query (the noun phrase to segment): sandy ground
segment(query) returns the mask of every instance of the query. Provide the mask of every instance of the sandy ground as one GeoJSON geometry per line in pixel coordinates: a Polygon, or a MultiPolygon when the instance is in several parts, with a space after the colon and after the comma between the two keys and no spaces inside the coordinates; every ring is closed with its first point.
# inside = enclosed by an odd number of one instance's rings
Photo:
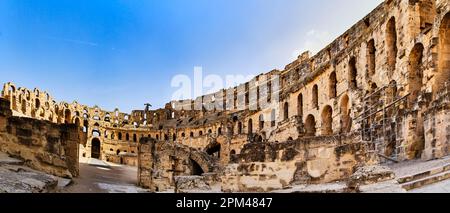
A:
{"type": "Polygon", "coordinates": [[[73,180],[74,183],[62,190],[63,193],[138,193],[147,192],[146,190],[136,186],[137,180],[137,168],[128,166],[107,163],[94,159],[89,159],[80,164],[80,176],[73,180]]]}

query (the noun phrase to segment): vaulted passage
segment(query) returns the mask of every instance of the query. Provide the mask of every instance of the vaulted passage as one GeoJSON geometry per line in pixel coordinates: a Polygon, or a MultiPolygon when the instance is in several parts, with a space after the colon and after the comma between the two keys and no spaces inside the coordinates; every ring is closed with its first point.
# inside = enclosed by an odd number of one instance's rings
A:
{"type": "Polygon", "coordinates": [[[249,119],[248,124],[248,134],[252,134],[253,132],[253,123],[252,119],[249,119]]]}
{"type": "Polygon", "coordinates": [[[376,52],[375,43],[374,39],[371,39],[367,44],[367,52],[366,56],[367,60],[367,76],[372,76],[375,74],[376,66],[376,52]]]}
{"type": "Polygon", "coordinates": [[[218,158],[220,158],[221,146],[219,143],[217,143],[213,145],[206,149],[206,152],[210,155],[214,156],[218,158]]]}
{"type": "Polygon", "coordinates": [[[348,81],[349,85],[349,88],[353,89],[357,88],[357,72],[356,63],[356,59],[357,58],[353,57],[349,60],[349,77],[348,81]]]}
{"type": "Polygon", "coordinates": [[[316,132],[316,123],[315,119],[313,115],[308,115],[306,120],[305,123],[306,136],[315,136],[316,132]]]}
{"type": "Polygon", "coordinates": [[[341,131],[342,133],[346,133],[350,132],[352,123],[350,116],[349,97],[346,95],[343,96],[345,97],[342,97],[340,105],[341,121],[340,119],[341,127],[341,131]]]}
{"type": "Polygon", "coordinates": [[[313,108],[318,108],[318,86],[316,85],[314,85],[312,91],[312,102],[313,108]]]}
{"type": "Polygon", "coordinates": [[[304,116],[303,115],[303,95],[301,94],[299,94],[297,98],[297,115],[300,117],[304,116]]]}
{"type": "Polygon", "coordinates": [[[439,34],[439,62],[438,73],[436,77],[436,83],[434,89],[435,94],[440,91],[444,89],[446,84],[450,84],[450,42],[450,13],[447,13],[444,17],[441,24],[439,34]]]}
{"type": "Polygon", "coordinates": [[[94,158],[99,159],[100,157],[101,144],[99,139],[98,138],[94,138],[93,140],[92,138],[91,145],[91,158],[94,158]]]}
{"type": "Polygon", "coordinates": [[[423,52],[424,48],[422,44],[418,42],[414,47],[411,52],[409,57],[408,76],[408,83],[410,94],[410,103],[414,103],[412,102],[417,98],[422,86],[423,70],[422,64],[423,52]]]}
{"type": "Polygon", "coordinates": [[[192,170],[191,175],[197,176],[201,176],[204,172],[200,165],[195,161],[191,159],[190,158],[191,166],[192,166],[191,170],[191,172],[192,170]]]}
{"type": "Polygon", "coordinates": [[[336,97],[337,95],[337,81],[336,72],[332,72],[329,77],[329,98],[331,99],[336,97]]]}
{"type": "Polygon", "coordinates": [[[259,117],[259,129],[262,130],[264,129],[264,124],[265,126],[264,121],[264,116],[262,113],[259,117]]]}
{"type": "Polygon", "coordinates": [[[393,16],[388,22],[386,28],[386,39],[387,55],[387,59],[388,69],[391,73],[395,70],[397,54],[397,33],[395,19],[393,16]]]}
{"type": "Polygon", "coordinates": [[[325,106],[322,112],[322,135],[330,135],[333,133],[332,126],[332,110],[331,106],[327,105],[328,106],[325,106]]]}
{"type": "Polygon", "coordinates": [[[289,118],[289,106],[288,102],[286,102],[284,103],[283,112],[284,112],[283,115],[284,120],[290,119],[289,118]]]}
{"type": "Polygon", "coordinates": [[[67,108],[64,112],[65,116],[65,123],[67,124],[71,123],[71,111],[68,109],[67,108]]]}

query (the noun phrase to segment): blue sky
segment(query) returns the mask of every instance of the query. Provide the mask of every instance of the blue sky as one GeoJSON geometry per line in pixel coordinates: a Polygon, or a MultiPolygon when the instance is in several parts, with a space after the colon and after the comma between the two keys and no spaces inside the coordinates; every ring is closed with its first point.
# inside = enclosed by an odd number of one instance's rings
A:
{"type": "Polygon", "coordinates": [[[112,110],[117,107],[122,111],[129,112],[133,109],[143,109],[143,103],[150,102],[155,107],[161,107],[171,99],[173,92],[178,89],[170,87],[172,77],[178,74],[193,75],[194,66],[202,66],[204,74],[217,74],[223,76],[230,74],[254,75],[276,69],[281,69],[295,58],[297,54],[307,49],[316,52],[337,37],[376,7],[383,0],[193,0],[38,0],[0,0],[0,83],[15,82],[17,86],[31,88],[37,87],[50,93],[59,101],[77,102],[91,106],[97,105],[107,110],[112,110]]]}

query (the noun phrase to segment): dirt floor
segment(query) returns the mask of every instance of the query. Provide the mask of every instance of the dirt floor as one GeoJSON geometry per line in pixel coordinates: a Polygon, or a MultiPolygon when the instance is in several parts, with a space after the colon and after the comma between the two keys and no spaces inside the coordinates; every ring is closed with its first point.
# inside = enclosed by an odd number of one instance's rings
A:
{"type": "Polygon", "coordinates": [[[80,176],[74,179],[71,185],[61,190],[60,192],[67,193],[138,193],[147,192],[146,190],[136,186],[137,180],[137,168],[128,166],[111,164],[94,159],[91,159],[83,163],[80,163],[80,176]]]}

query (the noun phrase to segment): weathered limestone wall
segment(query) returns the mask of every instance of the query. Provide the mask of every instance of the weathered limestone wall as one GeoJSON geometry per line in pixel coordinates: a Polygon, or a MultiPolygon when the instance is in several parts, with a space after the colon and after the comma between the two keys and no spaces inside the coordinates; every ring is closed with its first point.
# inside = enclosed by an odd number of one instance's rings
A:
{"type": "Polygon", "coordinates": [[[26,164],[32,168],[51,174],[58,176],[71,178],[78,176],[79,172],[78,161],[78,146],[84,135],[77,126],[69,124],[58,125],[47,121],[41,121],[29,118],[19,117],[13,117],[10,108],[10,102],[4,99],[0,99],[0,151],[5,152],[13,156],[23,159],[26,164]]]}
{"type": "Polygon", "coordinates": [[[377,163],[377,158],[373,158],[370,154],[366,153],[364,144],[357,142],[359,136],[339,137],[334,137],[318,137],[299,140],[282,143],[248,144],[237,157],[237,163],[228,165],[222,177],[222,190],[226,192],[265,192],[278,189],[282,189],[293,184],[308,184],[327,183],[335,181],[344,180],[350,177],[358,167],[377,163]]]}
{"type": "Polygon", "coordinates": [[[164,142],[159,142],[153,139],[147,138],[142,138],[139,143],[138,162],[138,183],[140,186],[148,188],[153,191],[164,191],[175,186],[175,176],[201,176],[213,171],[215,167],[215,161],[207,153],[193,149],[183,145],[164,142]]]}
{"type": "Polygon", "coordinates": [[[434,102],[434,104],[425,114],[425,122],[424,126],[425,132],[425,150],[422,155],[422,159],[426,160],[430,160],[446,156],[450,154],[450,96],[444,92],[445,95],[441,96],[441,98],[434,102]]]}

